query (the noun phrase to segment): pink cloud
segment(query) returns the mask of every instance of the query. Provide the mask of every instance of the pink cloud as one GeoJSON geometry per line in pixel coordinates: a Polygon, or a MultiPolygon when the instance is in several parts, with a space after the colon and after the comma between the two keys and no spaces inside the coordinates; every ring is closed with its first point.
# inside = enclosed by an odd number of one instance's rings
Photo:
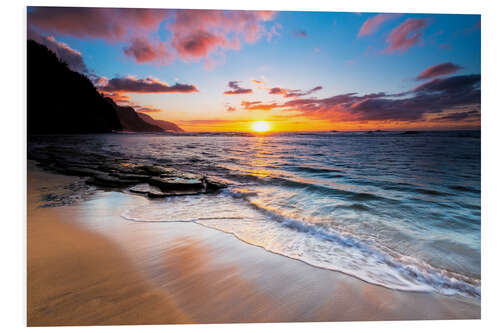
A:
{"type": "MultiPolygon", "coordinates": [[[[206,57],[210,54],[216,51],[222,52],[225,50],[236,50],[240,49],[242,42],[254,43],[266,34],[266,29],[262,23],[271,20],[276,13],[267,11],[233,11],[211,10],[177,10],[175,14],[175,20],[166,27],[173,33],[171,44],[177,51],[180,58],[184,60],[198,60],[206,57]]],[[[278,34],[278,26],[273,26],[267,34],[268,38],[278,34]]]]}
{"type": "Polygon", "coordinates": [[[128,34],[139,31],[144,31],[148,32],[158,28],[161,21],[167,17],[169,11],[161,9],[141,9],[119,8],[99,8],[77,7],[30,7],[31,11],[28,14],[28,24],[48,33],[63,35],[69,35],[81,38],[100,38],[110,41],[123,41],[128,34]]]}
{"type": "Polygon", "coordinates": [[[399,51],[403,53],[407,52],[410,47],[416,44],[422,40],[422,30],[426,28],[429,24],[429,20],[425,18],[423,19],[409,18],[401,24],[399,26],[392,30],[386,41],[390,45],[383,51],[386,53],[391,53],[395,51],[399,51]]]}
{"type": "Polygon", "coordinates": [[[421,80],[454,73],[463,68],[461,66],[454,64],[450,62],[445,62],[447,63],[443,63],[436,65],[432,66],[428,68],[418,75],[417,80],[421,80]]]}
{"type": "Polygon", "coordinates": [[[181,38],[177,38],[172,41],[173,45],[181,59],[189,59],[206,58],[210,52],[218,48],[218,47],[230,49],[239,49],[239,39],[228,40],[224,35],[216,34],[202,30],[197,30],[181,38]]]}
{"type": "Polygon", "coordinates": [[[383,23],[389,20],[397,18],[401,16],[401,14],[379,14],[365,21],[360,30],[358,33],[358,37],[360,37],[372,34],[376,32],[383,23]]]}
{"type": "MultiPolygon", "coordinates": [[[[242,43],[254,43],[265,35],[269,41],[275,36],[279,36],[280,24],[275,24],[268,30],[263,23],[274,18],[276,12],[268,11],[234,11],[212,10],[178,10],[111,8],[45,7],[31,7],[28,16],[28,26],[55,35],[69,35],[79,38],[98,38],[110,42],[126,42],[131,43],[123,49],[125,54],[135,59],[136,63],[152,62],[169,63],[176,57],[186,61],[198,61],[214,54],[223,58],[225,50],[237,50],[241,48],[242,43]],[[158,32],[161,22],[168,18],[166,28],[173,36],[165,42],[149,41],[144,37],[158,32]]],[[[212,68],[214,64],[207,64],[205,68],[212,68]]]]}
{"type": "Polygon", "coordinates": [[[175,56],[169,51],[164,43],[158,42],[150,42],[147,38],[143,37],[138,37],[133,39],[131,44],[123,49],[124,54],[135,59],[136,63],[154,62],[156,61],[162,64],[167,64],[174,60],[175,56]]]}

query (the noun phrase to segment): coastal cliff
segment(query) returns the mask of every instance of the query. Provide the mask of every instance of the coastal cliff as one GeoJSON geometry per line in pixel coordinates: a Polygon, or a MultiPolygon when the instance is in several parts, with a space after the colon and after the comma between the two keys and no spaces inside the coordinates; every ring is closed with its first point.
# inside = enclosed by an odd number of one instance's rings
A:
{"type": "Polygon", "coordinates": [[[166,131],[183,132],[181,128],[172,122],[156,120],[146,115],[136,112],[133,107],[117,105],[112,99],[101,95],[88,77],[83,74],[70,70],[68,65],[59,59],[56,54],[45,46],[32,40],[28,40],[27,51],[27,120],[28,134],[70,134],[93,133],[106,133],[119,131],[140,132],[162,132],[166,131]]]}
{"type": "Polygon", "coordinates": [[[85,133],[103,133],[122,130],[122,126],[117,114],[111,105],[102,97],[88,78],[82,74],[70,70],[66,64],[58,59],[56,55],[46,47],[32,40],[28,40],[27,49],[27,122],[28,134],[62,134],[85,133]]]}
{"type": "Polygon", "coordinates": [[[161,120],[154,119],[150,116],[146,114],[138,112],[138,116],[147,123],[155,125],[160,127],[164,130],[170,132],[184,132],[184,130],[174,123],[172,122],[161,120]]]}

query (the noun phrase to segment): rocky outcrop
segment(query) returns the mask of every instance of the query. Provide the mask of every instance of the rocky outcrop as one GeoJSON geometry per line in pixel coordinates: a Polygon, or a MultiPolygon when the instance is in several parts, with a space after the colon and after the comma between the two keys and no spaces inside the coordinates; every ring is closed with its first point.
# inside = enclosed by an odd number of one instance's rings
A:
{"type": "Polygon", "coordinates": [[[40,148],[33,148],[28,151],[28,158],[37,161],[39,166],[48,170],[70,175],[84,177],[87,184],[108,189],[120,189],[146,195],[151,198],[160,198],[170,196],[206,194],[227,187],[228,183],[219,178],[184,171],[168,166],[146,163],[140,163],[127,159],[93,153],[85,153],[62,147],[51,146],[40,148]]]}

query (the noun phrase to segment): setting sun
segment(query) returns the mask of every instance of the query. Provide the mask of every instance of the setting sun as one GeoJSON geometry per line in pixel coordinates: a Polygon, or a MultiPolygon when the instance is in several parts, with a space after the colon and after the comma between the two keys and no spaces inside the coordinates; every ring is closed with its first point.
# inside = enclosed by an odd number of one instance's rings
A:
{"type": "Polygon", "coordinates": [[[252,124],[252,130],[260,133],[269,131],[271,127],[269,123],[266,121],[257,121],[252,124]]]}

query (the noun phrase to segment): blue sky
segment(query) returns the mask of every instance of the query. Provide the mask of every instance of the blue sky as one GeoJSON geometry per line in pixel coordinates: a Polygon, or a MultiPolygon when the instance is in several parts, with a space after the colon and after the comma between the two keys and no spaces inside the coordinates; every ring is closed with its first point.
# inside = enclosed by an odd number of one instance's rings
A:
{"type": "MultiPolygon", "coordinates": [[[[350,100],[340,105],[333,105],[324,99],[353,92],[359,96],[377,93],[396,94],[412,90],[423,83],[457,76],[480,75],[480,15],[455,15],[405,14],[379,17],[382,22],[365,35],[359,36],[362,26],[376,19],[378,14],[321,12],[277,12],[271,13],[249,12],[236,15],[223,11],[178,12],[172,11],[148,13],[138,12],[125,19],[121,19],[126,14],[100,8],[89,9],[75,8],[30,8],[28,17],[29,29],[35,32],[42,43],[52,36],[53,44],[45,43],[55,51],[64,46],[80,54],[88,74],[95,78],[111,79],[132,76],[137,80],[152,77],[166,86],[172,86],[176,83],[195,86],[197,91],[190,93],[147,93],[108,87],[107,93],[128,97],[127,103],[135,107],[145,106],[156,111],[150,114],[153,118],[177,121],[186,127],[203,128],[202,120],[224,121],[224,129],[229,130],[230,121],[265,120],[279,122],[281,118],[292,117],[310,125],[311,129],[325,123],[332,128],[340,124],[347,128],[374,126],[378,128],[382,120],[386,126],[407,128],[435,126],[451,127],[441,119],[437,125],[430,116],[445,115],[451,112],[476,111],[480,106],[475,97],[465,102],[443,105],[440,110],[419,110],[417,115],[380,118],[381,110],[374,110],[372,118],[365,109],[354,109],[363,99],[350,100]],[[313,104],[297,101],[306,108],[292,108],[284,104],[291,100],[283,95],[268,93],[274,87],[304,92],[316,86],[323,87],[312,94],[294,98],[318,100],[313,104]],[[450,63],[455,66],[455,70],[441,71],[439,67],[426,81],[417,81],[416,77],[430,67],[450,63]],[[396,38],[416,39],[401,49],[388,37],[399,28],[407,35],[396,38]],[[230,81],[238,81],[239,87],[252,89],[252,93],[225,95],[230,81]],[[276,108],[251,110],[241,106],[243,101],[261,102],[261,106],[276,103],[276,108]],[[80,17],[85,17],[85,10],[96,10],[88,17],[96,17],[96,22],[74,22],[80,17]],[[123,50],[133,49],[133,41],[139,37],[144,40],[143,47],[134,49],[134,57],[123,50]],[[46,20],[47,12],[58,19],[46,20]],[[118,36],[111,34],[121,29],[125,32],[118,36]],[[238,47],[228,45],[237,39],[238,47]],[[89,25],[89,32],[85,33],[85,24],[89,25]],[[148,54],[141,53],[146,46],[148,54]],[[106,18],[108,23],[98,22],[106,18]]],[[[457,115],[457,128],[477,127],[480,121],[457,115]]],[[[385,102],[389,96],[378,96],[379,102],[385,102]]],[[[477,84],[467,88],[478,90],[477,84]]],[[[235,123],[235,130],[242,128],[235,123]]]]}

